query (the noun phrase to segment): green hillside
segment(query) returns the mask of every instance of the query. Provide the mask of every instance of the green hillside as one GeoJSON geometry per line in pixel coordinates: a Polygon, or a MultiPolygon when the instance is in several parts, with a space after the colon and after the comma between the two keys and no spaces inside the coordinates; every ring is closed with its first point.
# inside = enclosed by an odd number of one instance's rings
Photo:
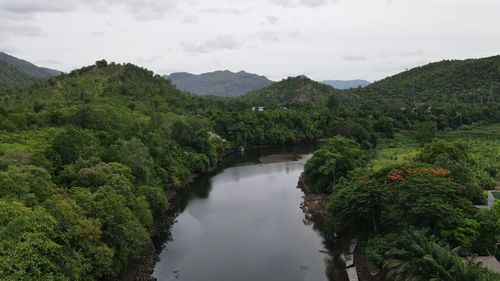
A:
{"type": "Polygon", "coordinates": [[[379,99],[386,99],[388,98],[405,101],[426,102],[439,102],[488,103],[500,99],[500,56],[494,56],[480,59],[454,60],[446,60],[439,62],[432,63],[409,70],[376,82],[358,91],[361,93],[379,99]]]}
{"type": "MultiPolygon", "coordinates": [[[[251,106],[237,99],[197,96],[180,91],[167,80],[145,69],[129,64],[117,64],[100,61],[94,65],[51,78],[28,89],[8,92],[0,96],[0,266],[0,274],[10,280],[107,280],[115,278],[133,257],[152,244],[149,234],[154,218],[165,213],[168,204],[165,192],[166,187],[173,189],[182,187],[184,180],[195,174],[207,173],[216,167],[220,156],[229,149],[239,145],[270,144],[283,144],[314,140],[336,132],[333,125],[328,132],[326,122],[341,122],[325,119],[329,112],[302,108],[292,109],[270,108],[263,112],[253,112],[251,106]]],[[[369,145],[370,128],[357,125],[358,135],[369,145]]]]}
{"type": "Polygon", "coordinates": [[[0,60],[0,93],[7,90],[27,88],[35,83],[40,79],[26,73],[7,63],[0,60]]]}
{"type": "Polygon", "coordinates": [[[415,68],[373,83],[366,87],[358,89],[346,90],[348,92],[359,97],[359,101],[366,110],[373,110],[380,114],[386,115],[396,120],[398,127],[407,127],[416,121],[435,121],[439,129],[444,129],[448,128],[455,129],[464,124],[469,124],[486,120],[490,122],[500,122],[500,55],[488,58],[446,61],[438,62],[415,68]]]}
{"type": "Polygon", "coordinates": [[[287,79],[239,98],[192,95],[177,89],[171,82],[148,70],[131,64],[108,63],[103,60],[92,65],[42,81],[27,89],[6,92],[0,95],[0,255],[0,274],[10,280],[107,280],[115,278],[133,257],[151,245],[150,232],[154,218],[165,213],[168,205],[165,189],[182,188],[184,180],[196,174],[208,173],[216,167],[221,155],[237,146],[281,145],[312,141],[339,135],[350,138],[362,149],[373,150],[381,138],[393,138],[395,131],[412,129],[422,121],[445,121],[444,129],[467,125],[473,122],[491,123],[500,121],[498,103],[468,105],[463,103],[422,112],[388,110],[386,102],[378,104],[354,91],[340,91],[301,76],[287,79]],[[251,107],[265,105],[265,110],[257,111],[251,107]]]}
{"type": "Polygon", "coordinates": [[[305,76],[299,76],[297,77],[290,77],[279,82],[273,84],[265,88],[251,92],[243,96],[242,99],[255,104],[270,105],[274,104],[289,105],[296,103],[308,103],[316,105],[326,105],[329,97],[334,96],[343,100],[352,100],[353,95],[335,89],[330,86],[315,81],[305,76]]]}

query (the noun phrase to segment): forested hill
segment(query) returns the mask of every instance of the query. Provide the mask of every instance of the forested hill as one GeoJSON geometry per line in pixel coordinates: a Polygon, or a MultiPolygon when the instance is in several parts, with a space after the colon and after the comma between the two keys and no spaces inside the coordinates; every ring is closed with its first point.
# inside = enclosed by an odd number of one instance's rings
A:
{"type": "Polygon", "coordinates": [[[56,70],[40,67],[37,66],[29,62],[9,55],[3,52],[0,52],[0,91],[26,88],[41,80],[60,74],[61,72],[56,70]]]}
{"type": "Polygon", "coordinates": [[[471,106],[457,103],[426,110],[388,110],[385,103],[375,104],[368,98],[358,99],[355,91],[337,90],[303,76],[287,79],[239,98],[193,95],[179,90],[171,82],[152,72],[134,65],[102,62],[51,78],[27,89],[5,92],[0,95],[0,238],[0,275],[8,280],[114,280],[130,259],[152,244],[149,233],[155,215],[164,214],[168,205],[164,187],[181,188],[184,178],[213,170],[217,165],[219,156],[228,149],[243,146],[297,143],[340,135],[354,139],[363,148],[375,148],[380,136],[393,137],[396,130],[407,130],[420,121],[436,120],[440,129],[454,128],[474,122],[499,122],[500,109],[489,104],[471,106]],[[252,106],[265,106],[264,110],[252,110],[252,106]]]}
{"type": "Polygon", "coordinates": [[[360,90],[359,92],[368,96],[380,99],[393,99],[409,101],[424,102],[432,101],[443,102],[483,103],[492,102],[500,99],[500,56],[494,56],[485,58],[461,60],[446,60],[439,62],[432,63],[409,70],[376,82],[360,90]]]}
{"type": "Polygon", "coordinates": [[[39,79],[26,73],[23,71],[5,62],[0,61],[0,93],[7,90],[18,89],[26,88],[40,80],[39,79]]]}
{"type": "Polygon", "coordinates": [[[370,82],[365,80],[356,79],[354,80],[327,80],[321,81],[321,83],[332,86],[333,88],[340,89],[349,89],[353,88],[364,87],[370,84],[370,82]]]}
{"type": "Polygon", "coordinates": [[[239,96],[254,90],[266,87],[272,84],[273,82],[265,77],[243,71],[235,73],[227,70],[223,71],[216,71],[197,75],[183,72],[173,73],[164,77],[172,81],[179,89],[196,94],[203,95],[228,96],[239,96]]]}
{"type": "Polygon", "coordinates": [[[155,215],[164,214],[168,205],[164,187],[181,187],[185,178],[213,170],[221,154],[231,148],[242,145],[288,144],[314,140],[335,134],[351,136],[370,148],[377,140],[371,122],[362,122],[362,112],[331,112],[326,109],[299,105],[295,108],[269,107],[263,112],[252,111],[252,107],[239,99],[208,96],[197,96],[178,90],[171,82],[152,72],[134,65],[108,63],[103,60],[93,65],[51,78],[28,89],[6,92],[0,96],[0,274],[8,280],[114,280],[130,259],[152,245],[149,233],[155,215]]]}
{"type": "Polygon", "coordinates": [[[243,100],[255,103],[261,105],[277,104],[284,105],[288,105],[296,103],[309,103],[317,105],[326,105],[329,96],[333,96],[345,101],[354,99],[352,94],[346,92],[344,93],[329,86],[310,79],[309,77],[303,76],[290,77],[265,88],[251,92],[242,97],[243,100]]]}

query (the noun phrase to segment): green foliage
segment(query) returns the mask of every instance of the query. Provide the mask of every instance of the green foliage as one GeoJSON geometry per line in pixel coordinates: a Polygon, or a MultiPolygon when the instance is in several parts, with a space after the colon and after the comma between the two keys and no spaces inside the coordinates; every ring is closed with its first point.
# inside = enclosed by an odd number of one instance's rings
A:
{"type": "Polygon", "coordinates": [[[280,104],[289,106],[301,102],[309,102],[315,104],[326,104],[329,95],[340,95],[340,91],[336,90],[329,86],[312,80],[305,76],[299,76],[297,77],[290,77],[279,82],[262,89],[253,91],[243,96],[243,100],[253,103],[257,106],[264,106],[280,104]]]}
{"type": "Polygon", "coordinates": [[[41,80],[40,79],[29,74],[5,62],[0,61],[0,93],[9,90],[13,90],[18,89],[27,88],[32,85],[41,80]]]}
{"type": "Polygon", "coordinates": [[[393,139],[382,139],[375,151],[375,155],[370,161],[369,165],[369,169],[373,171],[379,171],[386,168],[394,166],[402,165],[407,163],[411,163],[416,157],[419,153],[420,146],[414,139],[410,137],[406,134],[396,133],[393,139]]]}
{"type": "Polygon", "coordinates": [[[91,268],[89,262],[78,252],[64,244],[57,230],[58,224],[57,220],[48,213],[44,208],[38,207],[34,209],[27,208],[19,203],[5,201],[1,198],[0,206],[4,215],[7,208],[8,217],[2,219],[3,224],[0,230],[0,275],[7,280],[76,280],[84,278],[84,276],[91,273],[91,268]]]}
{"type": "Polygon", "coordinates": [[[150,183],[154,176],[154,162],[149,153],[149,149],[137,138],[133,138],[129,141],[126,141],[118,145],[117,156],[119,162],[124,164],[130,168],[135,179],[140,183],[146,184],[150,183]]]}
{"type": "Polygon", "coordinates": [[[436,135],[437,130],[436,123],[432,121],[427,121],[425,122],[421,122],[417,124],[414,125],[413,132],[414,137],[419,143],[424,144],[430,142],[436,135]]]}
{"type": "Polygon", "coordinates": [[[451,170],[454,177],[458,180],[466,184],[472,184],[487,189],[494,189],[497,171],[500,167],[500,158],[496,152],[499,148],[496,143],[487,142],[471,141],[467,142],[463,141],[449,142],[442,140],[436,140],[431,143],[426,145],[416,160],[446,168],[451,170]],[[473,153],[472,149],[478,152],[473,153]],[[479,151],[484,152],[479,155],[479,151]],[[493,146],[488,146],[489,143],[493,146]]]}
{"type": "MultiPolygon", "coordinates": [[[[453,244],[464,245],[477,252],[490,251],[495,237],[485,232],[495,230],[496,213],[481,212],[477,214],[471,209],[471,201],[479,198],[476,190],[455,180],[429,173],[408,176],[405,181],[388,181],[386,165],[394,162],[380,160],[374,175],[352,177],[357,169],[366,165],[368,155],[360,148],[375,148],[379,141],[377,135],[400,138],[396,131],[408,129],[422,121],[435,120],[439,129],[456,128],[478,122],[490,123],[500,120],[498,102],[477,103],[482,94],[469,92],[450,103],[436,94],[429,95],[432,106],[421,100],[423,80],[417,79],[415,99],[379,98],[372,92],[378,88],[382,94],[401,92],[396,88],[406,88],[408,77],[399,77],[362,89],[338,91],[304,77],[290,78],[238,99],[193,96],[178,90],[167,80],[145,69],[129,64],[108,63],[104,60],[23,90],[5,92],[0,99],[0,277],[10,280],[107,280],[115,277],[131,257],[151,242],[147,234],[154,215],[160,215],[168,206],[164,186],[177,187],[190,175],[210,171],[216,166],[220,155],[228,149],[241,145],[289,144],[337,136],[313,157],[306,167],[306,177],[316,192],[328,192],[335,186],[331,210],[337,227],[383,232],[413,226],[426,229],[453,244]],[[253,111],[252,106],[265,106],[264,111],[253,111]]],[[[466,163],[471,167],[473,183],[491,187],[491,180],[498,180],[498,144],[494,134],[489,134],[491,142],[471,146],[466,163]]],[[[415,155],[416,147],[413,143],[404,148],[383,146],[380,155],[405,153],[393,161],[401,164],[415,155]]],[[[433,164],[465,163],[454,159],[450,153],[439,153],[425,160],[433,164]]],[[[480,73],[492,73],[490,66],[480,63],[480,73]]],[[[476,82],[466,90],[479,89],[476,82]]],[[[444,89],[443,82],[431,84],[444,89]]]]}
{"type": "Polygon", "coordinates": [[[365,232],[375,232],[405,229],[409,226],[413,226],[428,229],[437,236],[455,245],[469,246],[477,233],[478,225],[472,219],[474,214],[471,200],[482,195],[480,191],[451,180],[446,170],[427,166],[404,166],[385,170],[366,176],[361,176],[338,187],[333,194],[329,211],[332,217],[334,227],[339,230],[357,230],[365,232]]]}
{"type": "Polygon", "coordinates": [[[374,261],[379,267],[383,268],[382,275],[384,280],[398,281],[411,280],[423,281],[432,280],[467,281],[491,281],[498,280],[498,275],[491,272],[481,266],[474,261],[465,261],[457,255],[458,249],[451,249],[447,246],[442,246],[428,238],[425,233],[418,231],[403,231],[405,232],[394,234],[389,234],[383,237],[370,240],[367,252],[369,258],[374,261]]]}
{"type": "Polygon", "coordinates": [[[476,238],[472,243],[472,251],[481,255],[491,255],[496,256],[497,259],[500,259],[500,250],[497,246],[498,241],[500,241],[500,202],[497,201],[494,205],[491,210],[485,209],[478,212],[475,218],[479,225],[479,234],[476,238]]]}
{"type": "Polygon", "coordinates": [[[393,119],[389,117],[381,116],[374,124],[374,128],[377,132],[381,133],[387,138],[393,138],[394,136],[395,130],[394,125],[394,121],[393,119]]]}
{"type": "Polygon", "coordinates": [[[75,162],[80,158],[86,159],[98,153],[96,150],[98,149],[98,145],[97,141],[91,132],[73,127],[68,127],[65,131],[56,136],[49,147],[46,151],[45,155],[52,163],[55,169],[56,173],[61,170],[63,166],[71,164],[75,162]]]}
{"type": "Polygon", "coordinates": [[[350,139],[342,137],[334,137],[328,141],[328,143],[314,153],[311,159],[306,163],[304,172],[306,181],[311,188],[313,192],[320,193],[328,193],[343,179],[348,177],[350,172],[357,168],[363,167],[366,163],[366,158],[359,144],[350,139]]]}

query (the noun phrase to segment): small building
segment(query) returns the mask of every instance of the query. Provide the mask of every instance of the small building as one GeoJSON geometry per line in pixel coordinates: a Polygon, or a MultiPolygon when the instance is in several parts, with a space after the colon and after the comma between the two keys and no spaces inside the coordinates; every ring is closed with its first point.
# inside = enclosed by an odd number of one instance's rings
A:
{"type": "Polygon", "coordinates": [[[500,200],[500,191],[488,191],[487,196],[487,204],[485,205],[474,205],[476,208],[481,209],[491,209],[497,200],[500,200]]]}
{"type": "Polygon", "coordinates": [[[488,209],[491,209],[496,201],[499,200],[500,200],[500,191],[489,191],[488,194],[488,205],[487,203],[488,209]]]}
{"type": "Polygon", "coordinates": [[[252,111],[263,112],[265,109],[265,107],[261,106],[253,106],[252,109],[252,111]]]}
{"type": "MultiPolygon", "coordinates": [[[[500,263],[496,258],[495,256],[479,256],[472,258],[474,262],[479,263],[486,268],[494,272],[500,273],[500,263]]],[[[467,261],[470,261],[472,257],[468,257],[464,259],[467,261]]]]}

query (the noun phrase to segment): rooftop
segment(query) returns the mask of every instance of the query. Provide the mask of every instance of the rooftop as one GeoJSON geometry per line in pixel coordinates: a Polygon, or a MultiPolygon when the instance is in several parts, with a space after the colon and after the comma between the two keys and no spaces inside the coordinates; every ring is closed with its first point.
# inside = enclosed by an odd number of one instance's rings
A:
{"type": "Polygon", "coordinates": [[[493,256],[479,256],[474,259],[477,262],[481,262],[483,266],[495,272],[496,272],[500,273],[500,262],[493,256]]]}

